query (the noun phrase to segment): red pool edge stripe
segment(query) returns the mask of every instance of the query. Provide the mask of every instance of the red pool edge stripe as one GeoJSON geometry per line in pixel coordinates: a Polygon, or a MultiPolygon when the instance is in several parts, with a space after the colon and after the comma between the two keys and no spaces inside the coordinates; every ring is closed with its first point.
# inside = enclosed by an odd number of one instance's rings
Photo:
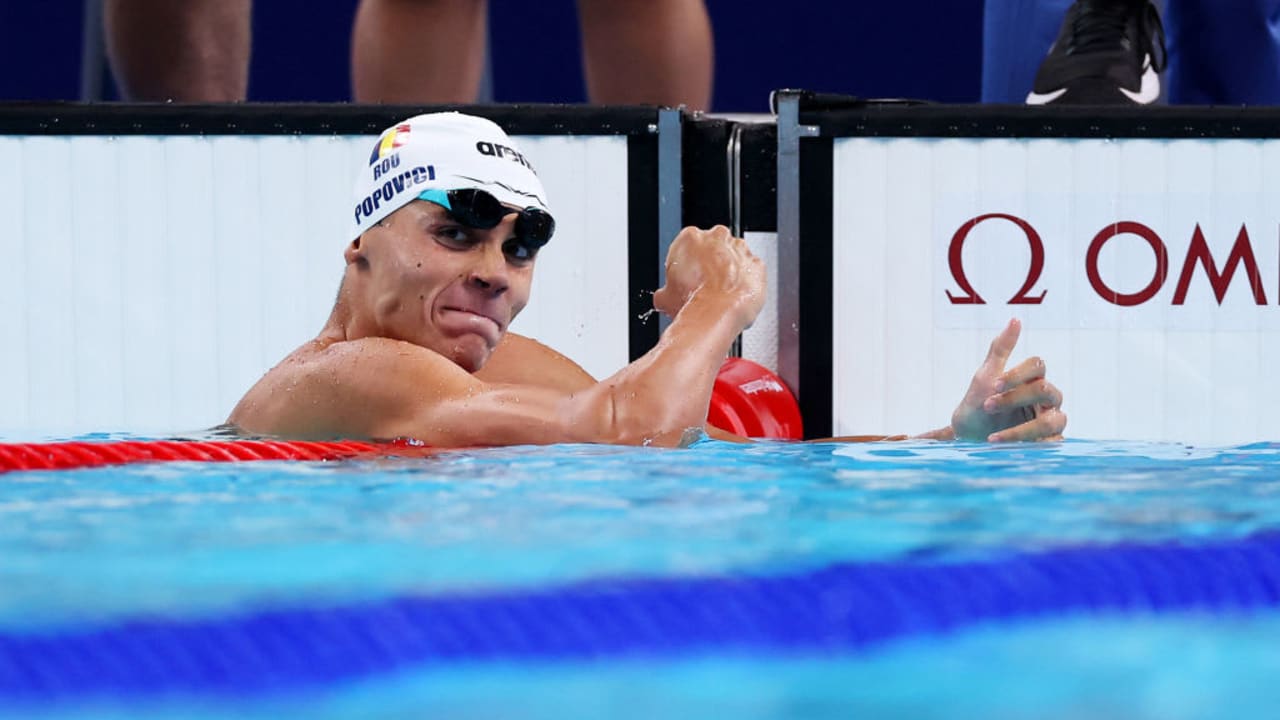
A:
{"type": "Polygon", "coordinates": [[[443,450],[403,441],[386,442],[338,441],[233,440],[211,441],[177,440],[98,442],[74,441],[38,443],[0,443],[0,473],[29,470],[61,470],[155,462],[184,461],[207,462],[241,462],[273,460],[328,461],[380,457],[427,457],[443,450]]]}

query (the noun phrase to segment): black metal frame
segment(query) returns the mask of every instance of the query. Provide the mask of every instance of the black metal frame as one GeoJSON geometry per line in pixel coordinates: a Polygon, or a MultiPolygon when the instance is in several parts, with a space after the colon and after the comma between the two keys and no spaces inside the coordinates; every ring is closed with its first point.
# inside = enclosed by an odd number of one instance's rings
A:
{"type": "Polygon", "coordinates": [[[0,103],[0,135],[238,135],[321,134],[352,135],[375,134],[400,119],[425,112],[456,110],[494,120],[512,135],[646,135],[656,132],[657,107],[601,107],[570,105],[430,105],[280,104],[235,103],[224,104],[38,103],[0,103]]]}
{"type": "Polygon", "coordinates": [[[821,135],[835,137],[926,137],[1098,138],[1149,138],[1172,139],[1201,138],[1280,138],[1280,108],[1262,107],[1199,107],[1177,106],[1138,107],[1037,107],[1002,105],[927,105],[864,103],[858,106],[824,109],[818,103],[801,103],[801,124],[816,126],[821,135]]]}

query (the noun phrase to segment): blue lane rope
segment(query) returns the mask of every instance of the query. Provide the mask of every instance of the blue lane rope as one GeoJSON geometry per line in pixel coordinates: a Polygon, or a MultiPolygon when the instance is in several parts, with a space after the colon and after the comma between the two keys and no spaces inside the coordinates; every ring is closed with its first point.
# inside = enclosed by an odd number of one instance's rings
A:
{"type": "Polygon", "coordinates": [[[189,693],[243,695],[298,689],[375,675],[397,669],[467,661],[534,661],[677,656],[705,652],[851,651],[905,636],[949,631],[976,623],[1084,613],[1238,612],[1280,606],[1280,532],[1192,546],[1177,544],[1071,548],[975,562],[939,564],[921,562],[841,564],[810,572],[768,577],[667,578],[585,582],[551,589],[465,596],[404,597],[324,608],[276,609],[210,619],[184,620],[148,619],[101,627],[0,634],[0,701],[43,701],[74,698],[189,693]]]}

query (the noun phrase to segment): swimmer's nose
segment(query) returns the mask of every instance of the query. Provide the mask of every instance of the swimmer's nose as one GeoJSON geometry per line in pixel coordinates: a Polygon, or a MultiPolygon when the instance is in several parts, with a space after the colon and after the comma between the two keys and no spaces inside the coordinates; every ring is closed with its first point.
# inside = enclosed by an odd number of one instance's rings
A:
{"type": "Polygon", "coordinates": [[[499,243],[485,242],[475,264],[472,268],[469,278],[469,284],[491,295],[496,296],[500,295],[508,289],[510,285],[509,270],[507,260],[499,243]]]}

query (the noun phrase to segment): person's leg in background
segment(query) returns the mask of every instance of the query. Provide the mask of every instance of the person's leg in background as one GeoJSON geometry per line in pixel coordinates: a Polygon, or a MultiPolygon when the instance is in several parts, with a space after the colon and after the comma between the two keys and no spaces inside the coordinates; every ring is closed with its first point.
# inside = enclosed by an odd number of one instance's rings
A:
{"type": "MultiPolygon", "coordinates": [[[[578,0],[589,98],[594,102],[610,104],[653,103],[704,109],[710,104],[713,50],[710,25],[703,0],[578,0]]],[[[356,15],[352,47],[354,98],[362,102],[474,102],[482,74],[485,54],[487,3],[483,0],[362,0],[356,15]]]]}
{"type": "Polygon", "coordinates": [[[127,99],[145,101],[216,102],[244,100],[247,96],[251,34],[251,0],[105,0],[104,25],[107,54],[123,96],[127,99]]]}
{"type": "Polygon", "coordinates": [[[358,102],[417,103],[474,103],[484,69],[487,27],[487,2],[483,0],[362,0],[356,13],[352,43],[352,71],[354,98],[358,102]]]}
{"type": "Polygon", "coordinates": [[[985,103],[1024,103],[1033,85],[1037,70],[1057,35],[1067,9],[1074,0],[986,0],[984,6],[982,85],[981,100],[985,103]]]}
{"type": "Polygon", "coordinates": [[[1169,102],[1177,104],[1225,104],[1280,105],[1280,0],[1168,0],[1166,23],[1170,60],[1168,76],[1169,102]]]}
{"type": "Polygon", "coordinates": [[[711,102],[713,64],[713,41],[710,23],[703,0],[578,0],[583,40],[584,65],[589,98],[595,103],[685,105],[694,110],[706,110],[711,102]]]}

